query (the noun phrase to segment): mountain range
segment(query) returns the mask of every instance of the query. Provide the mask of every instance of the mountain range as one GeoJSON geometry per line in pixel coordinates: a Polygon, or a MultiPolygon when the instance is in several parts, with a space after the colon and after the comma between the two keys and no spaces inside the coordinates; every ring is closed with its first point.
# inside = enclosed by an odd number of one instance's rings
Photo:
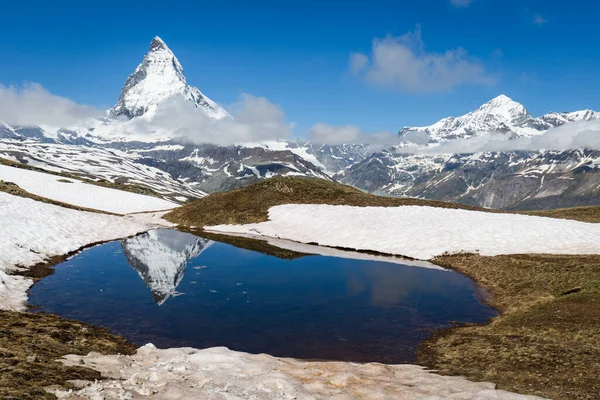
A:
{"type": "Polygon", "coordinates": [[[413,151],[411,155],[406,149],[429,149],[486,135],[511,140],[540,136],[550,129],[600,119],[600,113],[590,110],[570,112],[552,112],[535,118],[521,104],[502,94],[465,115],[445,118],[429,126],[401,128],[396,143],[385,146],[357,143],[334,145],[315,143],[302,139],[240,143],[228,146],[190,143],[172,131],[160,127],[148,132],[139,133],[139,126],[148,126],[166,109],[164,105],[193,107],[210,121],[234,120],[229,113],[195,87],[188,84],[181,63],[161,38],[155,37],[142,61],[126,80],[117,102],[103,116],[78,125],[65,127],[13,126],[0,121],[0,156],[43,168],[66,171],[90,178],[145,186],[171,200],[185,202],[212,192],[231,189],[277,175],[303,176],[337,180],[367,191],[392,196],[407,196],[451,201],[494,208],[527,209],[600,203],[599,151],[584,149],[557,151],[511,151],[441,154],[429,151],[413,151]]]}
{"type": "Polygon", "coordinates": [[[477,109],[462,116],[444,118],[430,126],[418,127],[405,127],[399,131],[398,135],[404,138],[420,134],[424,135],[429,143],[435,143],[448,140],[469,138],[483,133],[508,135],[509,138],[525,137],[539,135],[550,129],[572,122],[587,121],[600,118],[600,113],[590,110],[584,110],[572,112],[552,112],[536,118],[531,115],[523,105],[504,95],[500,95],[484,104],[477,109]]]}

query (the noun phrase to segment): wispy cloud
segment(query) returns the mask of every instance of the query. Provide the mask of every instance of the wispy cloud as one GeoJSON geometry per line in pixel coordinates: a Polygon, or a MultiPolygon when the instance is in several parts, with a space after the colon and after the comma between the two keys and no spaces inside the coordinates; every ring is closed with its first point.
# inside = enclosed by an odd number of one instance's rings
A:
{"type": "Polygon", "coordinates": [[[12,125],[29,126],[35,126],[42,125],[56,127],[68,127],[81,123],[90,118],[101,116],[103,112],[91,106],[81,105],[66,98],[54,95],[49,92],[38,83],[28,83],[21,86],[11,86],[7,87],[0,84],[0,120],[12,125]]]}
{"type": "Polygon", "coordinates": [[[468,55],[467,51],[461,48],[452,49],[441,53],[427,52],[421,36],[421,31],[418,26],[415,31],[399,37],[388,36],[384,39],[374,39],[370,56],[360,53],[350,54],[349,67],[352,73],[368,82],[380,86],[408,92],[433,92],[446,91],[462,85],[492,85],[498,80],[494,75],[488,72],[481,61],[468,55]]]}
{"type": "Polygon", "coordinates": [[[547,23],[548,21],[539,14],[534,14],[533,19],[533,23],[539,26],[541,26],[547,23]]]}
{"type": "Polygon", "coordinates": [[[160,104],[155,113],[149,118],[137,118],[124,125],[123,129],[133,135],[166,135],[181,138],[186,141],[194,143],[211,143],[221,145],[230,145],[235,143],[282,139],[288,139],[292,137],[293,124],[286,122],[285,114],[282,108],[263,97],[258,97],[248,94],[242,94],[236,103],[232,104],[229,109],[234,118],[226,118],[218,120],[209,117],[202,111],[180,97],[173,97],[160,104]]]}
{"type": "Polygon", "coordinates": [[[451,5],[455,7],[467,7],[475,0],[450,0],[451,5]]]}
{"type": "Polygon", "coordinates": [[[372,133],[367,133],[357,126],[353,125],[331,125],[323,123],[317,123],[310,128],[306,138],[315,143],[328,144],[332,145],[339,144],[353,144],[360,143],[383,147],[389,145],[399,143],[400,139],[397,135],[384,131],[372,133]]]}
{"type": "Polygon", "coordinates": [[[540,135],[510,139],[510,135],[488,133],[464,139],[457,139],[428,146],[414,146],[396,150],[400,153],[421,153],[438,154],[471,153],[490,151],[496,152],[505,151],[527,151],[550,150],[565,150],[581,148],[594,149],[600,149],[600,120],[569,123],[559,127],[552,128],[540,135]]]}

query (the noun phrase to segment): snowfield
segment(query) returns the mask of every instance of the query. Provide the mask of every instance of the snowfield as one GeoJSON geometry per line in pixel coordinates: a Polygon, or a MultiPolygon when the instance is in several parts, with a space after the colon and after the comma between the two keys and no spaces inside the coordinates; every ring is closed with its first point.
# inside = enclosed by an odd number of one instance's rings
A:
{"type": "Polygon", "coordinates": [[[19,168],[0,165],[0,180],[15,183],[25,190],[33,194],[72,205],[120,214],[171,209],[179,206],[178,204],[154,197],[93,185],[74,179],[19,168]]]}
{"type": "Polygon", "coordinates": [[[129,218],[74,210],[60,207],[0,192],[0,309],[19,311],[26,309],[27,296],[26,292],[33,282],[30,278],[7,274],[12,268],[33,266],[51,256],[67,254],[91,243],[113,240],[133,235],[148,230],[152,225],[129,218]]]}
{"type": "Polygon", "coordinates": [[[287,400],[330,399],[346,400],[351,399],[445,399],[511,400],[540,399],[536,397],[520,395],[495,389],[492,383],[471,382],[461,377],[440,376],[415,365],[362,364],[342,362],[311,362],[273,357],[264,354],[256,355],[232,351],[222,347],[199,350],[191,348],[180,348],[160,350],[149,344],[138,349],[137,354],[132,356],[106,356],[95,353],[84,356],[69,355],[61,362],[73,366],[88,366],[113,379],[93,383],[86,387],[75,391],[53,390],[59,399],[139,399],[144,398],[167,399],[287,400]]]}
{"type": "Polygon", "coordinates": [[[533,216],[417,206],[385,207],[363,207],[320,205],[301,205],[289,204],[272,207],[269,211],[269,221],[255,224],[237,225],[223,225],[204,227],[207,231],[226,234],[250,235],[291,240],[303,243],[315,243],[325,246],[350,248],[358,250],[368,250],[426,260],[447,253],[472,252],[490,256],[505,254],[540,253],[553,254],[600,254],[600,224],[596,224],[533,216]]]}

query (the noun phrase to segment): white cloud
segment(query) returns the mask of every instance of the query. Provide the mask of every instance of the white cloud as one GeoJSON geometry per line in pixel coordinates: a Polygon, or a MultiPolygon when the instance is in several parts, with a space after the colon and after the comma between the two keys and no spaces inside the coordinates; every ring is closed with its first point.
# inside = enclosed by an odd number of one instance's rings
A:
{"type": "Polygon", "coordinates": [[[340,126],[330,125],[323,123],[317,123],[310,128],[308,132],[307,139],[315,143],[328,144],[332,145],[339,144],[355,144],[360,143],[383,147],[387,145],[397,144],[402,140],[396,135],[385,131],[373,133],[367,133],[358,127],[353,125],[344,125],[340,126]]]}
{"type": "Polygon", "coordinates": [[[230,145],[236,143],[280,139],[287,139],[291,137],[293,125],[285,122],[285,114],[281,108],[262,97],[256,97],[249,94],[242,94],[237,102],[229,107],[234,119],[228,118],[217,120],[209,117],[202,111],[180,97],[173,97],[162,103],[153,115],[136,118],[128,122],[124,128],[127,132],[121,132],[126,134],[175,136],[194,143],[211,143],[221,145],[230,145]]]}
{"type": "Polygon", "coordinates": [[[352,53],[349,58],[350,65],[350,69],[352,73],[356,74],[363,70],[368,65],[369,61],[369,57],[363,54],[359,53],[352,53]]]}
{"type": "Polygon", "coordinates": [[[467,7],[474,1],[472,0],[450,0],[451,5],[455,7],[467,7]]]}
{"type": "Polygon", "coordinates": [[[533,23],[539,26],[546,24],[548,21],[545,19],[539,14],[535,14],[533,17],[533,23]]]}
{"type": "Polygon", "coordinates": [[[12,125],[27,126],[34,126],[39,125],[57,127],[68,127],[82,122],[90,118],[101,116],[103,112],[91,106],[80,105],[66,98],[53,95],[37,83],[27,83],[20,87],[12,86],[7,87],[0,84],[0,120],[12,125]]]}
{"type": "Polygon", "coordinates": [[[554,150],[565,150],[581,148],[600,150],[600,120],[568,123],[560,127],[552,128],[540,135],[510,139],[508,135],[487,133],[466,139],[457,139],[442,143],[425,147],[414,147],[403,149],[398,149],[398,152],[409,153],[427,153],[438,154],[461,153],[473,153],[487,151],[497,152],[501,151],[554,150]]]}
{"type": "Polygon", "coordinates": [[[433,92],[446,91],[462,85],[491,85],[496,82],[497,78],[488,72],[482,62],[469,56],[466,50],[460,48],[448,50],[443,53],[426,52],[422,41],[420,28],[399,37],[388,37],[374,40],[370,57],[360,53],[353,53],[350,57],[350,69],[355,75],[359,76],[376,85],[408,92],[433,92]]]}
{"type": "Polygon", "coordinates": [[[364,134],[360,128],[354,125],[334,126],[323,123],[317,123],[309,129],[308,136],[308,140],[318,143],[334,144],[349,143],[356,143],[360,141],[364,134]]]}

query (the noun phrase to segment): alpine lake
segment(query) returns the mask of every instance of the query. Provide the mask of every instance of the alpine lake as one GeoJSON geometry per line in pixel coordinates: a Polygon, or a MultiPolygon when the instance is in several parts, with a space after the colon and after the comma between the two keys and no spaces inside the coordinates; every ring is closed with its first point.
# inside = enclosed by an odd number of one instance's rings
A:
{"type": "Polygon", "coordinates": [[[470,278],[427,262],[296,244],[292,242],[271,244],[250,239],[238,239],[166,229],[157,229],[123,240],[111,242],[88,249],[56,266],[53,274],[41,280],[30,289],[29,297],[33,312],[45,312],[107,328],[138,345],[152,343],[160,348],[175,347],[203,348],[225,346],[233,350],[294,358],[395,364],[413,362],[418,345],[436,329],[466,323],[485,323],[498,312],[483,302],[484,294],[470,278]]]}

